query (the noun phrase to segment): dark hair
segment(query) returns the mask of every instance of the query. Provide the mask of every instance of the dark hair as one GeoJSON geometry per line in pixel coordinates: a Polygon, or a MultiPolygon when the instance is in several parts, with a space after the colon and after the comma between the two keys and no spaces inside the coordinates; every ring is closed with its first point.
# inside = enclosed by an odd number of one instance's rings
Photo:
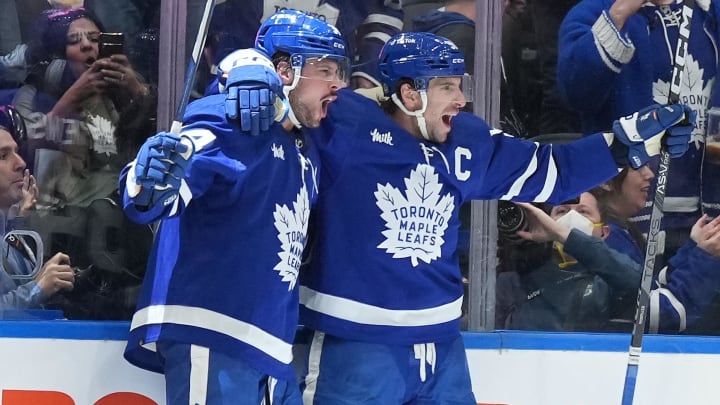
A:
{"type": "Polygon", "coordinates": [[[65,52],[67,40],[67,34],[70,24],[78,19],[85,18],[93,22],[102,33],[103,27],[99,19],[90,11],[82,7],[66,9],[50,9],[43,12],[40,17],[36,26],[39,51],[34,54],[42,60],[49,60],[55,58],[66,58],[65,52]]]}
{"type": "Polygon", "coordinates": [[[619,214],[616,210],[612,208],[609,202],[611,198],[619,195],[621,191],[623,183],[629,172],[630,168],[625,168],[605,184],[609,185],[609,190],[601,186],[593,188],[589,192],[596,198],[601,217],[605,223],[614,223],[627,231],[640,248],[644,250],[646,245],[645,239],[642,233],[637,226],[626,218],[619,214]]]}
{"type": "MultiPolygon", "coordinates": [[[[388,115],[392,115],[400,109],[391,98],[387,98],[387,99],[381,102],[380,105],[383,111],[388,115]]],[[[415,84],[414,80],[407,78],[402,78],[398,83],[394,90],[393,94],[397,94],[399,99],[402,100],[400,89],[403,84],[408,84],[415,89],[415,84]]]]}

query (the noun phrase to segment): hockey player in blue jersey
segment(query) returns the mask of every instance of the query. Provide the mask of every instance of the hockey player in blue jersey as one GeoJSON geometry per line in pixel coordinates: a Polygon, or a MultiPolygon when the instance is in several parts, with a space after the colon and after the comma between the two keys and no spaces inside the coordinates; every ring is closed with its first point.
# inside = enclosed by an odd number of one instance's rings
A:
{"type": "MultiPolygon", "coordinates": [[[[615,175],[619,164],[640,164],[659,151],[659,142],[665,129],[685,119],[687,110],[681,106],[655,107],[618,121],[614,133],[598,134],[568,145],[553,146],[521,141],[490,128],[479,118],[462,112],[472,86],[464,75],[464,55],[448,40],[428,33],[408,33],[390,38],[379,56],[381,81],[387,97],[379,110],[373,101],[343,90],[330,110],[330,119],[311,132],[317,143],[324,166],[309,267],[301,272],[301,323],[316,331],[310,349],[304,403],[329,404],[341,396],[350,403],[385,404],[428,403],[475,404],[459,327],[463,289],[456,251],[460,204],[471,199],[504,199],[561,202],[615,175]]],[[[673,153],[683,154],[688,133],[665,138],[673,153]]]]}
{"type": "Polygon", "coordinates": [[[464,57],[450,41],[428,33],[408,33],[390,38],[380,54],[381,81],[390,100],[383,103],[384,111],[373,100],[344,89],[330,107],[329,116],[317,129],[306,129],[320,150],[322,168],[309,266],[301,272],[300,302],[301,322],[315,331],[310,348],[303,397],[305,404],[389,404],[434,403],[475,404],[459,325],[463,288],[456,252],[460,205],[466,200],[497,198],[561,202],[614,176],[620,164],[640,165],[659,152],[661,138],[669,145],[672,154],[683,154],[688,133],[662,138],[668,128],[686,119],[687,110],[681,106],[655,107],[618,121],[615,133],[597,134],[569,145],[551,146],[518,140],[488,127],[481,119],[461,111],[472,87],[464,71],[464,57]]]}
{"type": "Polygon", "coordinates": [[[306,239],[310,208],[316,198],[319,161],[315,148],[294,126],[317,127],[340,88],[346,84],[348,67],[343,40],[336,28],[316,18],[292,10],[273,15],[262,26],[257,37],[275,63],[256,50],[242,50],[228,56],[229,61],[221,63],[221,92],[189,104],[180,137],[165,132],[148,139],[120,179],[126,215],[137,222],[148,223],[162,219],[125,351],[126,360],[140,367],[165,374],[168,404],[301,404],[300,391],[291,365],[293,341],[298,322],[298,271],[306,239]],[[273,123],[275,94],[284,98],[283,85],[293,88],[286,91],[293,118],[273,123]]]}

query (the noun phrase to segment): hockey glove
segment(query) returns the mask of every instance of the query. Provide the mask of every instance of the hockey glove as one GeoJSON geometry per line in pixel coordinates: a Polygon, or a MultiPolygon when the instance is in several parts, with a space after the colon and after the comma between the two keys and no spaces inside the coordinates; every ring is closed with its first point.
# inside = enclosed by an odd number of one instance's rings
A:
{"type": "Polygon", "coordinates": [[[136,206],[143,207],[153,207],[159,204],[166,206],[174,202],[178,197],[180,186],[194,149],[190,140],[168,132],[160,132],[146,140],[139,150],[134,167],[135,181],[140,188],[129,194],[136,206]]]}
{"type": "MultiPolygon", "coordinates": [[[[239,120],[241,131],[249,131],[251,135],[256,136],[270,128],[274,120],[281,120],[285,117],[276,117],[276,107],[281,106],[284,95],[282,91],[282,83],[276,72],[261,64],[256,65],[244,65],[232,69],[229,74],[226,85],[228,92],[225,107],[228,118],[232,120],[239,120]],[[276,104],[277,100],[281,103],[276,104]]],[[[280,107],[277,111],[284,115],[284,110],[280,107]]]]}
{"type": "Polygon", "coordinates": [[[689,107],[679,104],[663,106],[656,104],[645,108],[631,115],[616,120],[613,125],[613,130],[615,137],[623,145],[627,147],[627,159],[630,166],[636,169],[647,163],[650,157],[658,155],[663,143],[667,146],[667,150],[673,158],[682,156],[687,149],[695,119],[695,115],[689,107]]]}

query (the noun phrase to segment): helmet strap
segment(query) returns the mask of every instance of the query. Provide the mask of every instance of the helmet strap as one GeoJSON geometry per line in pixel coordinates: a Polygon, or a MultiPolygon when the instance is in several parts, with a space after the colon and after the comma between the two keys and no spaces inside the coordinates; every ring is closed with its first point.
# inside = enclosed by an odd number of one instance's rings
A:
{"type": "Polygon", "coordinates": [[[416,111],[409,111],[398,97],[396,92],[392,94],[391,98],[398,108],[404,113],[409,116],[414,116],[417,120],[419,129],[421,134],[424,139],[430,141],[430,139],[427,130],[426,123],[425,119],[423,115],[427,107],[427,94],[425,90],[418,90],[421,97],[422,105],[421,109],[416,111]]]}
{"type": "Polygon", "coordinates": [[[301,124],[297,118],[294,113],[290,102],[289,93],[296,88],[298,84],[300,79],[301,67],[293,67],[293,82],[287,86],[283,86],[283,92],[285,95],[286,100],[288,100],[287,107],[287,113],[288,117],[291,121],[298,129],[302,128],[301,124]]]}

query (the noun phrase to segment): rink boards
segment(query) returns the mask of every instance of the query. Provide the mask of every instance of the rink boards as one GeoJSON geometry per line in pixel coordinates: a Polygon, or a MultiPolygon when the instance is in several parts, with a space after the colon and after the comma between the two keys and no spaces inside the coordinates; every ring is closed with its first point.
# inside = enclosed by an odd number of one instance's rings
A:
{"type": "MultiPolygon", "coordinates": [[[[125,322],[29,321],[7,321],[0,324],[0,405],[140,405],[165,404],[162,376],[130,366],[121,356],[129,324],[125,322]]],[[[613,334],[565,334],[510,332],[501,332],[464,334],[475,395],[480,404],[528,405],[619,405],[626,367],[629,335],[613,334]]],[[[647,336],[644,342],[635,405],[716,404],[720,395],[720,338],[687,336],[647,336]]]]}

